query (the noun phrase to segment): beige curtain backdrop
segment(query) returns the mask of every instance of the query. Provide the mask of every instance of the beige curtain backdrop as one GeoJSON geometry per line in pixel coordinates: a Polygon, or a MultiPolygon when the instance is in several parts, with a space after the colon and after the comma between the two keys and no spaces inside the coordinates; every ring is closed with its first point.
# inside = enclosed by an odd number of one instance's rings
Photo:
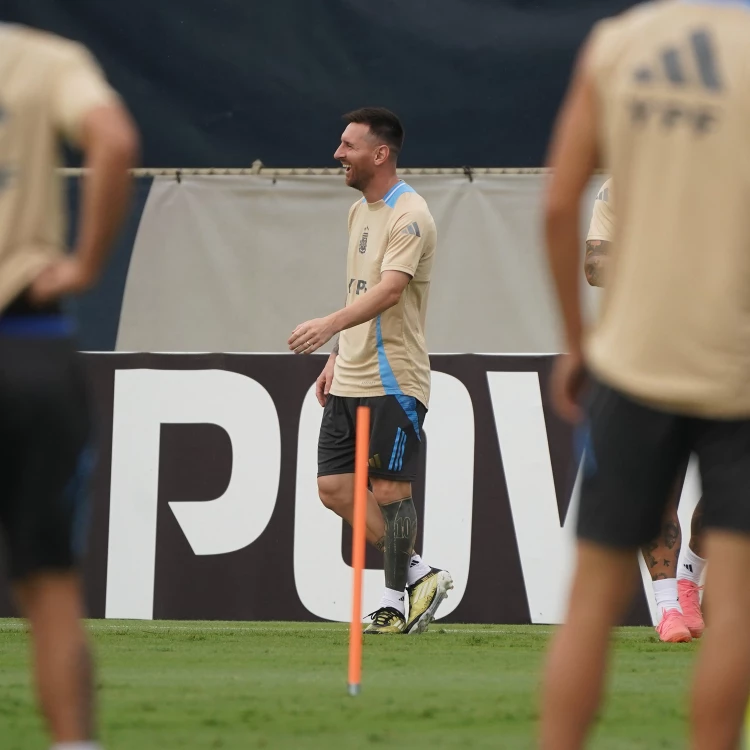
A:
{"type": "MultiPolygon", "coordinates": [[[[284,352],[289,333],[299,322],[331,312],[342,304],[346,293],[347,210],[360,195],[345,186],[341,176],[289,176],[244,175],[233,176],[156,177],[140,224],[129,271],[117,341],[118,351],[249,352],[284,352]]],[[[408,182],[426,199],[437,223],[439,238],[428,316],[427,338],[431,353],[552,353],[560,350],[560,325],[544,255],[542,217],[544,175],[478,175],[472,180],[460,175],[408,176],[408,182]]],[[[593,198],[605,177],[595,177],[581,206],[582,232],[587,230],[593,198]]],[[[582,279],[587,310],[594,310],[597,292],[588,288],[582,279]]]]}

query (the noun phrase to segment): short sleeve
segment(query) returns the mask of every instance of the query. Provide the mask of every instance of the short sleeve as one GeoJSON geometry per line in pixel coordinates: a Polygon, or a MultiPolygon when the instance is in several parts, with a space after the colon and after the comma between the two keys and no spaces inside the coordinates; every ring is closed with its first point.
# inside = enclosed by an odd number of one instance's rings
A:
{"type": "Polygon", "coordinates": [[[71,45],[65,52],[54,79],[52,94],[52,105],[54,121],[67,140],[76,146],[80,141],[82,124],[86,115],[96,108],[113,104],[118,101],[117,95],[109,85],[103,73],[93,57],[85,48],[79,45],[71,45]]]}
{"type": "Polygon", "coordinates": [[[615,219],[612,198],[611,181],[607,181],[602,187],[598,193],[595,201],[588,233],[586,240],[589,241],[596,240],[610,242],[614,241],[614,223],[615,219]]]}
{"type": "Polygon", "coordinates": [[[413,277],[422,258],[425,240],[425,233],[428,229],[425,217],[418,212],[407,211],[393,224],[380,271],[392,270],[401,271],[407,273],[413,277]]]}

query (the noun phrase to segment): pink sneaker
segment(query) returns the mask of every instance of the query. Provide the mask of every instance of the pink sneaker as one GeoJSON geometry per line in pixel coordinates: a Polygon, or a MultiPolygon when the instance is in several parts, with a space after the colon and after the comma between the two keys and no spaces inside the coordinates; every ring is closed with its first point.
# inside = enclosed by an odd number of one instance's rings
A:
{"type": "Polygon", "coordinates": [[[683,615],[678,609],[670,609],[664,611],[660,622],[656,629],[662,642],[677,643],[686,643],[692,640],[691,634],[683,615]]]}
{"type": "Polygon", "coordinates": [[[684,620],[693,638],[699,639],[704,632],[705,626],[701,609],[700,598],[700,592],[702,587],[695,583],[686,579],[682,579],[677,581],[679,602],[683,611],[684,620]]]}

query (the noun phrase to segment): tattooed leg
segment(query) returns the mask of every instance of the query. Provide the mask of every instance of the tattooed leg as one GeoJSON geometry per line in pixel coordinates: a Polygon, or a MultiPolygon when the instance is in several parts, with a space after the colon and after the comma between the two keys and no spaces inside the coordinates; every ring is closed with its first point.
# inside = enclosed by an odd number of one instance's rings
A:
{"type": "Polygon", "coordinates": [[[676,637],[690,639],[685,625],[681,624],[678,633],[672,633],[675,627],[670,620],[666,620],[666,612],[673,610],[680,611],[677,576],[677,566],[681,543],[681,531],[675,507],[671,507],[663,520],[660,536],[642,549],[652,580],[653,592],[659,620],[659,628],[660,639],[670,641],[676,637]]]}
{"type": "Polygon", "coordinates": [[[684,481],[686,466],[678,474],[662,516],[660,535],[642,549],[652,580],[653,592],[658,619],[657,631],[661,640],[665,642],[690,642],[691,633],[684,619],[679,597],[677,573],[682,537],[677,511],[684,481]]]}
{"type": "Polygon", "coordinates": [[[664,511],[660,535],[649,543],[641,548],[642,553],[653,582],[676,578],[677,564],[681,548],[682,538],[680,523],[678,517],[678,506],[684,480],[685,470],[681,470],[670,492],[670,497],[664,511]]]}
{"type": "Polygon", "coordinates": [[[386,528],[384,556],[385,580],[387,588],[396,591],[404,591],[407,583],[408,570],[417,531],[417,515],[415,506],[411,497],[407,497],[381,506],[386,528]]]}
{"type": "Polygon", "coordinates": [[[681,545],[681,529],[675,508],[672,514],[672,511],[664,518],[660,536],[642,548],[642,552],[653,581],[662,580],[676,577],[677,562],[681,545]]]}

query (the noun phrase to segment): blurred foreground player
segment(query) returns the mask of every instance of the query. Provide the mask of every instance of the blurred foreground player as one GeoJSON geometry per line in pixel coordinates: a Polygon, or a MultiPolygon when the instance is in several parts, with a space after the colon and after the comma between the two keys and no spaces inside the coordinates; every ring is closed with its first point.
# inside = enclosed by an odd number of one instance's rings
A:
{"type": "Polygon", "coordinates": [[[71,321],[61,313],[60,298],[89,289],[98,279],[107,250],[123,217],[131,184],[127,171],[134,161],[137,138],[128,116],[87,51],[77,44],[26,28],[0,24],[0,475],[4,484],[0,497],[0,523],[13,592],[23,615],[29,620],[33,645],[36,684],[39,702],[58,750],[87,750],[95,748],[92,661],[83,624],[84,609],[78,564],[86,534],[86,481],[91,467],[90,418],[82,364],[74,346],[71,321]],[[64,255],[63,186],[55,172],[63,140],[83,150],[88,173],[84,182],[78,241],[73,254],[64,255]]]}
{"type": "Polygon", "coordinates": [[[453,583],[449,572],[429,567],[414,551],[418,520],[412,497],[411,483],[416,477],[422,445],[422,429],[430,394],[430,365],[424,335],[429,286],[436,243],[436,226],[424,199],[397,176],[397,158],[403,144],[404,130],[395,114],[382,108],[364,108],[344,116],[347,124],[334,157],[344,165],[346,184],[364,194],[350,209],[346,307],[326,317],[299,324],[289,340],[290,350],[309,355],[342,332],[316,385],[317,398],[324,409],[318,452],[318,491],[323,504],[351,524],[353,505],[356,409],[361,405],[371,408],[370,475],[366,526],[368,541],[384,553],[385,591],[366,634],[421,634],[428,626],[453,583]],[[405,588],[409,598],[408,620],[405,611],[405,588]]]}
{"type": "MultiPolygon", "coordinates": [[[[691,519],[691,536],[687,547],[682,549],[682,532],[677,511],[688,464],[681,467],[670,491],[670,495],[658,536],[640,549],[650,573],[660,621],[656,628],[663,642],[689,642],[694,638],[700,638],[704,630],[704,622],[700,602],[701,578],[705,565],[705,559],[699,555],[702,550],[703,500],[699,501],[691,519]]],[[[589,285],[604,287],[607,263],[612,251],[615,217],[613,184],[609,178],[597,194],[587,237],[584,270],[589,285]]]]}
{"type": "Polygon", "coordinates": [[[596,380],[586,401],[591,438],[586,456],[578,522],[578,558],[567,620],[554,639],[548,662],[544,690],[541,737],[543,750],[574,750],[583,746],[601,699],[610,634],[631,600],[639,577],[635,551],[657,535],[671,484],[692,451],[699,457],[705,508],[707,587],[712,593],[712,618],[697,662],[691,709],[693,750],[733,750],[738,742],[750,683],[750,585],[750,352],[750,162],[746,159],[750,137],[750,6],[743,3],[666,1],[646,4],[596,26],[586,45],[557,124],[551,151],[552,178],[547,199],[547,236],[549,257],[563,312],[569,354],[557,360],[552,395],[560,415],[574,422],[582,417],[579,401],[584,375],[579,287],[579,205],[591,173],[603,155],[617,190],[617,226],[601,314],[586,344],[586,366],[596,380]]]}

